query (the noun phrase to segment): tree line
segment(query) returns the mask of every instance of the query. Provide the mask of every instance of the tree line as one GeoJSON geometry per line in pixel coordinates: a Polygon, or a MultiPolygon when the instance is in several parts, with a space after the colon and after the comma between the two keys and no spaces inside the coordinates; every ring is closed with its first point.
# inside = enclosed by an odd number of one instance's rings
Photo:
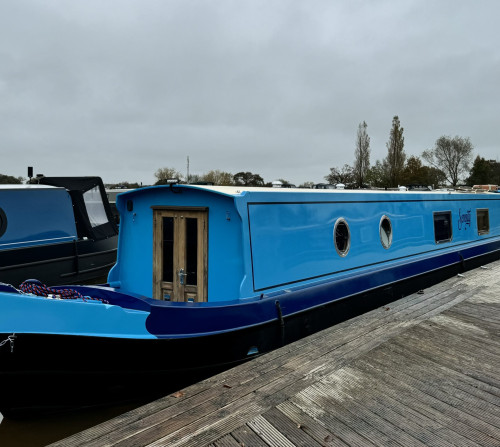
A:
{"type": "Polygon", "coordinates": [[[493,160],[486,160],[478,155],[472,164],[473,152],[474,148],[469,138],[444,136],[439,137],[436,141],[433,148],[425,150],[420,157],[414,155],[407,157],[404,148],[404,129],[401,124],[398,116],[394,116],[387,143],[387,154],[385,158],[370,165],[370,138],[367,131],[367,125],[365,121],[359,124],[355,142],[354,161],[353,166],[346,164],[341,167],[332,167],[329,174],[324,178],[330,183],[335,184],[342,183],[351,188],[379,187],[394,188],[402,185],[406,186],[415,185],[436,187],[441,186],[450,186],[455,187],[462,183],[469,186],[477,184],[500,184],[500,163],[493,160]],[[428,164],[425,166],[422,159],[428,164]]]}
{"type": "MultiPolygon", "coordinates": [[[[346,164],[341,167],[332,167],[324,178],[331,185],[342,183],[348,188],[365,188],[369,187],[386,188],[414,185],[438,187],[443,186],[456,186],[460,183],[470,186],[477,184],[493,184],[500,185],[500,162],[493,160],[488,160],[477,155],[472,163],[474,148],[469,138],[444,136],[439,137],[432,148],[423,151],[420,157],[414,155],[407,157],[404,148],[404,130],[398,116],[394,116],[386,145],[387,149],[386,158],[370,163],[370,138],[368,134],[368,124],[364,121],[359,124],[355,140],[353,165],[346,164]]],[[[242,171],[235,174],[219,170],[211,170],[204,174],[195,174],[184,177],[177,169],[170,167],[163,167],[155,171],[156,185],[166,184],[169,179],[177,179],[181,182],[195,184],[207,184],[225,186],[273,186],[273,182],[267,182],[258,174],[246,171],[242,171]]],[[[0,174],[0,183],[23,183],[23,178],[0,174]]],[[[138,183],[121,182],[108,187],[135,188],[143,185],[138,183]]],[[[284,179],[278,180],[283,187],[296,186],[284,179]]],[[[309,188],[314,186],[315,182],[306,182],[298,186],[309,188]]]]}

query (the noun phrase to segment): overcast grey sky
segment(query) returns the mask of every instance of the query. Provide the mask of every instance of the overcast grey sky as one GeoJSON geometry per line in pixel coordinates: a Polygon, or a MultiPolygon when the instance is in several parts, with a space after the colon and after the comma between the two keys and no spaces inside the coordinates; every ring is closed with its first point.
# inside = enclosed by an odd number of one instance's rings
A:
{"type": "Polygon", "coordinates": [[[442,135],[470,137],[477,155],[498,160],[500,92],[500,2],[493,0],[386,1],[336,0],[64,0],[1,0],[0,9],[0,173],[25,177],[28,164],[44,175],[100,175],[105,182],[135,181],[152,184],[156,168],[169,166],[186,173],[186,157],[190,157],[190,173],[201,174],[215,168],[229,172],[250,171],[260,174],[266,182],[282,178],[294,183],[322,182],[330,167],[353,163],[356,133],[359,123],[366,120],[371,141],[371,162],[384,158],[393,115],[398,115],[404,130],[406,154],[419,155],[442,135]]]}

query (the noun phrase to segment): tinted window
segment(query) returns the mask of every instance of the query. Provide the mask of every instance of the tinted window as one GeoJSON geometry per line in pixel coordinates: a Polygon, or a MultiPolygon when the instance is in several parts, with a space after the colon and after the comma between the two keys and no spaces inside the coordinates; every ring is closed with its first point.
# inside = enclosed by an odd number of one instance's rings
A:
{"type": "Polygon", "coordinates": [[[489,210],[487,209],[477,209],[476,212],[477,218],[477,222],[478,234],[481,235],[489,233],[489,210]]]}
{"type": "Polygon", "coordinates": [[[438,212],[434,213],[434,227],[435,239],[436,243],[446,242],[451,241],[452,237],[451,212],[447,211],[445,212],[438,212]]]}

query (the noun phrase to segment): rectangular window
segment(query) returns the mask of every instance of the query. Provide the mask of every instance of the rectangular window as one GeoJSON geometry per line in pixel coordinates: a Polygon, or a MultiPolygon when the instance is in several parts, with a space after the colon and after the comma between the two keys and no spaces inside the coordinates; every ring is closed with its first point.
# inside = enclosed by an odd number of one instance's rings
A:
{"type": "Polygon", "coordinates": [[[434,213],[434,224],[435,242],[437,243],[448,242],[452,240],[452,232],[451,215],[451,211],[447,211],[445,212],[438,212],[434,213]]]}
{"type": "Polygon", "coordinates": [[[489,232],[489,210],[487,209],[478,209],[476,210],[477,222],[478,234],[481,235],[488,234],[489,232]]]}
{"type": "Polygon", "coordinates": [[[84,200],[86,207],[88,216],[92,227],[96,227],[100,225],[104,224],[108,222],[108,218],[106,214],[99,187],[97,186],[83,193],[84,200]]]}

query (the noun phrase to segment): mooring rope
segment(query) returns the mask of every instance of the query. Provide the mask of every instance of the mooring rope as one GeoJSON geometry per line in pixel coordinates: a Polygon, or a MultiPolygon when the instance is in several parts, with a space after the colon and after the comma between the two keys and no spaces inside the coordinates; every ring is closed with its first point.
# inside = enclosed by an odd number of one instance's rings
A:
{"type": "Polygon", "coordinates": [[[30,293],[38,296],[49,297],[49,296],[60,299],[81,299],[84,301],[90,300],[103,302],[104,303],[108,303],[107,301],[99,298],[94,298],[87,296],[83,296],[81,293],[74,289],[62,288],[52,288],[47,286],[43,284],[39,281],[34,279],[29,279],[21,283],[19,287],[22,292],[26,293],[30,293]]]}
{"type": "Polygon", "coordinates": [[[14,332],[13,334],[8,336],[7,339],[6,339],[1,342],[0,343],[0,348],[8,342],[10,342],[11,353],[14,349],[14,342],[17,337],[16,336],[14,332]]]}

